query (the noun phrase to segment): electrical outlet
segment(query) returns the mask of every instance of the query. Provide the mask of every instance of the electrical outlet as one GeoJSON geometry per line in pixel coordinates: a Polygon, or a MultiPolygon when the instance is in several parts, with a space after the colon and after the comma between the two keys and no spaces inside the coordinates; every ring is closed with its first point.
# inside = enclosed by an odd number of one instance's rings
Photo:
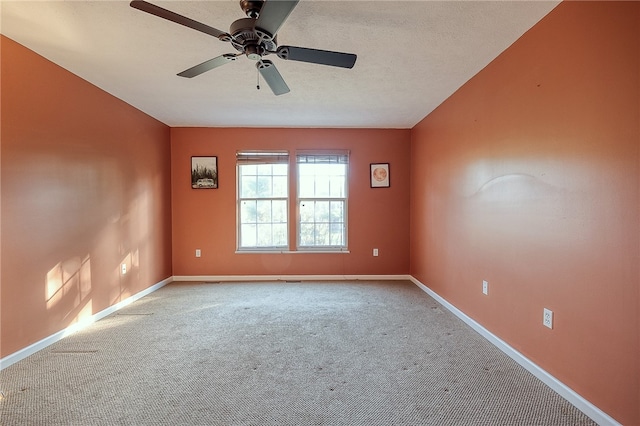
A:
{"type": "Polygon", "coordinates": [[[201,251],[200,249],[196,249],[195,252],[195,257],[199,258],[200,256],[201,258],[201,251]]]}
{"type": "Polygon", "coordinates": [[[488,295],[488,282],[485,280],[483,280],[482,287],[482,291],[484,295],[488,295]]]}
{"type": "Polygon", "coordinates": [[[376,257],[377,257],[379,253],[377,248],[374,248],[373,251],[373,256],[376,257]]]}
{"type": "Polygon", "coordinates": [[[126,263],[122,263],[124,264],[121,264],[121,271],[122,275],[125,275],[127,272],[127,267],[126,263]]]}
{"type": "Polygon", "coordinates": [[[543,313],[543,325],[551,329],[553,329],[553,311],[550,310],[546,308],[544,308],[543,313]]]}

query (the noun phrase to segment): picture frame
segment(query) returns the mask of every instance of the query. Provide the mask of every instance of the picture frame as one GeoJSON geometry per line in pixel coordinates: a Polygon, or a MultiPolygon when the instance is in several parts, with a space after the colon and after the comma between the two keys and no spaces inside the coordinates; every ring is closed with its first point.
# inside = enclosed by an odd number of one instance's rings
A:
{"type": "Polygon", "coordinates": [[[389,163],[370,163],[370,182],[371,188],[385,188],[390,187],[390,170],[389,163]]]}
{"type": "Polygon", "coordinates": [[[218,189],[218,175],[217,156],[191,156],[191,187],[194,189],[218,189]]]}

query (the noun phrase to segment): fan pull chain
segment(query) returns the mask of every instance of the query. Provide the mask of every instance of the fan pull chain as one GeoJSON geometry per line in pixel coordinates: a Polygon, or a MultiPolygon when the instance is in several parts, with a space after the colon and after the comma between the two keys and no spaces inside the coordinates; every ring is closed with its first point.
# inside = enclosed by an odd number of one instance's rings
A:
{"type": "Polygon", "coordinates": [[[258,69],[256,69],[257,73],[257,90],[260,90],[260,78],[259,80],[260,74],[258,69]]]}

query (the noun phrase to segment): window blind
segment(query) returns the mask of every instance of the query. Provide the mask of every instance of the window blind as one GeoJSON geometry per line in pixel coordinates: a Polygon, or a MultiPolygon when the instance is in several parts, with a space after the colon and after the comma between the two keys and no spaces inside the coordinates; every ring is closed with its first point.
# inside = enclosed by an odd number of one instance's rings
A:
{"type": "Polygon", "coordinates": [[[237,164],[288,164],[289,160],[289,153],[286,151],[238,151],[236,154],[236,160],[237,164]]]}
{"type": "Polygon", "coordinates": [[[349,151],[315,151],[311,152],[298,152],[296,155],[297,163],[302,164],[348,164],[349,156],[349,151]]]}

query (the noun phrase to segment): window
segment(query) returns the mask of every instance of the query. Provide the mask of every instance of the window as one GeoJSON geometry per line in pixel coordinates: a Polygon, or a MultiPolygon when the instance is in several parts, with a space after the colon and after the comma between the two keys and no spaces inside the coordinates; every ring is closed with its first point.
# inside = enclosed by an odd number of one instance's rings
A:
{"type": "Polygon", "coordinates": [[[348,153],[298,153],[297,157],[298,175],[297,189],[298,193],[298,247],[303,249],[316,248],[328,248],[343,249],[347,247],[346,223],[347,213],[347,179],[348,153]]]}
{"type": "Polygon", "coordinates": [[[288,199],[289,185],[288,176],[289,158],[287,152],[257,152],[237,152],[238,204],[237,210],[238,218],[238,249],[286,249],[288,245],[288,199]]]}
{"type": "Polygon", "coordinates": [[[297,209],[289,205],[289,154],[285,151],[237,151],[237,246],[239,251],[266,250],[280,251],[289,249],[289,231],[297,235],[297,248],[301,250],[339,250],[344,251],[347,247],[347,184],[349,155],[347,151],[317,152],[298,152],[296,156],[297,172],[296,190],[297,194],[297,209]],[[298,221],[289,220],[289,215],[297,215],[298,221]]]}

